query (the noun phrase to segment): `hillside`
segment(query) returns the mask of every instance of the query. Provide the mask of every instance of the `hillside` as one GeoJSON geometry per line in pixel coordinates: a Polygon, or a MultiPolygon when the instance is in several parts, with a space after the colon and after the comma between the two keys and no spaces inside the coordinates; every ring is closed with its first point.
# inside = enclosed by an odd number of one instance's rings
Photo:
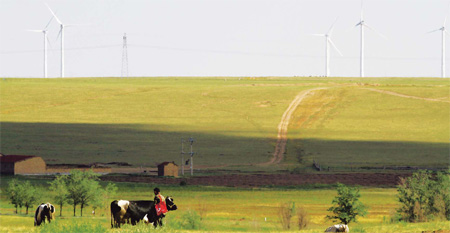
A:
{"type": "Polygon", "coordinates": [[[29,154],[41,156],[49,163],[127,162],[135,166],[154,166],[157,162],[170,161],[180,162],[181,138],[194,137],[195,164],[201,167],[219,167],[223,169],[255,170],[310,169],[313,160],[327,167],[338,169],[351,169],[359,167],[410,166],[441,168],[448,166],[450,119],[450,86],[447,80],[429,78],[417,79],[295,78],[133,78],[127,79],[111,78],[43,79],[1,79],[0,84],[1,154],[29,154]],[[277,141],[278,127],[282,117],[296,96],[303,91],[310,91],[294,109],[288,122],[286,150],[279,164],[263,165],[272,159],[277,141]]]}

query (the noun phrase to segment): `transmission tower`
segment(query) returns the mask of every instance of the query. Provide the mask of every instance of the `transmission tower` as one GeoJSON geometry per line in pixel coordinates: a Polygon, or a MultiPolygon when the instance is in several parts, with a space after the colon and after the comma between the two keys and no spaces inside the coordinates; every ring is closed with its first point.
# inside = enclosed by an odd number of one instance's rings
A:
{"type": "Polygon", "coordinates": [[[124,33],[123,40],[123,45],[122,62],[121,77],[127,77],[128,79],[128,64],[127,47],[127,38],[126,33],[124,33]]]}

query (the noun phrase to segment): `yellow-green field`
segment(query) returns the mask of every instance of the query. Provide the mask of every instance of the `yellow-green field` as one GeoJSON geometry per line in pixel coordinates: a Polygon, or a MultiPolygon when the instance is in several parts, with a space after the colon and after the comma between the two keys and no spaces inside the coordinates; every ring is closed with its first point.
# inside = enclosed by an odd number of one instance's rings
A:
{"type": "Polygon", "coordinates": [[[411,166],[437,168],[448,167],[450,120],[450,84],[446,79],[426,78],[275,78],[131,78],[127,79],[111,78],[47,79],[0,79],[0,89],[1,153],[34,155],[41,156],[49,163],[129,162],[134,166],[152,166],[163,161],[179,161],[180,139],[192,136],[195,140],[196,165],[235,165],[233,169],[246,170],[254,169],[245,165],[266,162],[271,158],[277,138],[277,127],[284,112],[296,95],[302,91],[322,87],[327,89],[315,91],[305,99],[296,110],[289,124],[287,150],[284,161],[278,166],[260,167],[256,169],[272,170],[311,167],[312,160],[336,169],[345,169],[358,167],[411,166]]]}
{"type": "MultiPolygon", "coordinates": [[[[282,203],[295,202],[296,208],[302,207],[306,209],[311,222],[305,232],[322,232],[333,223],[325,219],[327,212],[336,193],[333,187],[318,189],[242,189],[219,187],[176,186],[159,185],[163,194],[172,196],[178,206],[178,210],[168,213],[165,221],[166,227],[156,232],[186,232],[191,231],[180,225],[189,210],[195,211],[203,217],[200,228],[194,231],[219,232],[274,232],[283,231],[278,215],[279,207],[282,203]]],[[[109,202],[115,199],[148,200],[153,198],[152,190],[155,184],[118,183],[119,191],[109,200],[105,200],[105,207],[97,211],[95,217],[91,213],[92,209],[88,206],[83,210],[84,216],[79,218],[80,211],[78,207],[77,212],[77,217],[73,217],[73,211],[72,206],[67,205],[63,207],[63,216],[59,218],[59,206],[56,206],[58,215],[56,221],[44,228],[43,232],[66,232],[71,229],[76,231],[117,232],[154,232],[155,230],[148,226],[125,226],[122,231],[110,229],[110,221],[109,202]]],[[[424,223],[389,223],[389,219],[397,207],[396,190],[391,188],[361,188],[361,201],[369,207],[369,214],[358,222],[350,224],[351,232],[417,232],[437,230],[443,230],[450,231],[450,221],[440,221],[424,223]]],[[[0,232],[37,232],[33,224],[34,207],[27,216],[23,208],[21,214],[15,216],[13,206],[7,202],[6,197],[2,195],[0,201],[0,232]]],[[[48,180],[37,180],[31,179],[32,183],[42,188],[42,194],[39,202],[52,201],[51,197],[52,193],[46,190],[48,180]]],[[[298,231],[297,222],[294,216],[291,231],[298,231]]],[[[2,177],[2,188],[10,178],[2,177]]]]}

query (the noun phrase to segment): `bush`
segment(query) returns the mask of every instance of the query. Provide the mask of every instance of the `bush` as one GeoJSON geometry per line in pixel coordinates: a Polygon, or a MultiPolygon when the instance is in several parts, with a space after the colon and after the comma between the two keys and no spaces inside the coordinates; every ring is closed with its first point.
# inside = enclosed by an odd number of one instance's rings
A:
{"type": "Polygon", "coordinates": [[[367,212],[367,207],[362,204],[359,200],[360,197],[359,188],[356,187],[352,188],[346,186],[342,184],[338,184],[337,190],[338,194],[332,202],[335,205],[331,207],[327,210],[332,212],[332,215],[326,216],[326,218],[348,225],[351,222],[356,222],[358,216],[365,216],[367,212]]]}
{"type": "Polygon", "coordinates": [[[295,203],[293,202],[289,202],[291,203],[285,203],[281,204],[279,210],[279,214],[280,222],[284,230],[285,229],[290,229],[291,224],[291,220],[292,218],[295,214],[295,203]]]}
{"type": "Polygon", "coordinates": [[[450,220],[450,175],[438,172],[435,177],[429,172],[423,170],[412,174],[412,177],[404,178],[400,178],[400,182],[397,188],[399,201],[401,205],[397,211],[401,215],[401,219],[408,222],[425,222],[432,219],[445,219],[450,220]]]}
{"type": "Polygon", "coordinates": [[[183,229],[193,229],[191,230],[200,229],[201,227],[201,218],[199,214],[196,211],[192,210],[187,210],[182,216],[182,221],[180,224],[183,229]]]}
{"type": "Polygon", "coordinates": [[[300,230],[304,229],[308,226],[310,219],[308,214],[304,208],[302,207],[300,207],[297,212],[298,225],[299,229],[300,230]]]}

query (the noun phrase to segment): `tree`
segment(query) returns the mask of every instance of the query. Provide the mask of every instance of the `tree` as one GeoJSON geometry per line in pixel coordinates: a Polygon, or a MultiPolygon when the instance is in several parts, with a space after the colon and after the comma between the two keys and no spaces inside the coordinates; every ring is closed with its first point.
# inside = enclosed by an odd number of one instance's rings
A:
{"type": "Polygon", "coordinates": [[[332,202],[333,206],[326,210],[332,212],[332,215],[327,215],[327,218],[347,225],[351,222],[356,222],[358,216],[365,216],[367,212],[367,207],[362,204],[359,200],[361,196],[359,192],[359,188],[356,187],[352,188],[348,187],[343,184],[338,183],[337,190],[338,194],[332,202]]]}
{"type": "Polygon", "coordinates": [[[10,203],[13,204],[16,210],[15,211],[16,215],[18,212],[18,207],[22,207],[23,203],[23,186],[20,185],[20,181],[17,180],[17,179],[13,179],[8,183],[8,187],[6,189],[6,193],[9,199],[10,199],[10,203]]]}
{"type": "Polygon", "coordinates": [[[95,214],[96,209],[103,206],[107,206],[109,203],[111,196],[111,195],[115,194],[117,190],[117,186],[116,185],[112,183],[108,183],[104,190],[98,190],[99,193],[95,196],[91,202],[91,205],[95,214]]]}
{"type": "Polygon", "coordinates": [[[32,207],[37,201],[37,194],[35,186],[31,185],[29,181],[26,181],[19,185],[24,186],[22,187],[23,195],[23,206],[27,207],[26,208],[26,213],[28,216],[28,211],[29,207],[32,207]]]}
{"type": "Polygon", "coordinates": [[[62,213],[63,205],[67,202],[68,198],[68,191],[66,183],[67,181],[67,175],[60,175],[55,177],[57,178],[50,183],[50,188],[53,192],[54,194],[53,198],[56,204],[60,206],[60,216],[62,216],[62,213]]]}
{"type": "Polygon", "coordinates": [[[84,207],[90,204],[90,202],[94,200],[96,196],[102,194],[97,190],[100,190],[100,186],[98,182],[98,175],[91,171],[87,171],[85,172],[77,170],[72,170],[66,181],[66,185],[68,193],[67,198],[68,196],[68,203],[73,205],[74,209],[74,216],[76,216],[76,206],[80,204],[81,212],[80,212],[82,217],[82,212],[84,207]]]}
{"type": "Polygon", "coordinates": [[[430,172],[422,170],[415,173],[410,177],[406,178],[401,178],[398,187],[397,185],[398,196],[400,204],[400,208],[397,210],[400,215],[402,220],[410,222],[424,222],[431,218],[441,218],[450,220],[450,175],[438,172],[435,176],[430,172]]]}

